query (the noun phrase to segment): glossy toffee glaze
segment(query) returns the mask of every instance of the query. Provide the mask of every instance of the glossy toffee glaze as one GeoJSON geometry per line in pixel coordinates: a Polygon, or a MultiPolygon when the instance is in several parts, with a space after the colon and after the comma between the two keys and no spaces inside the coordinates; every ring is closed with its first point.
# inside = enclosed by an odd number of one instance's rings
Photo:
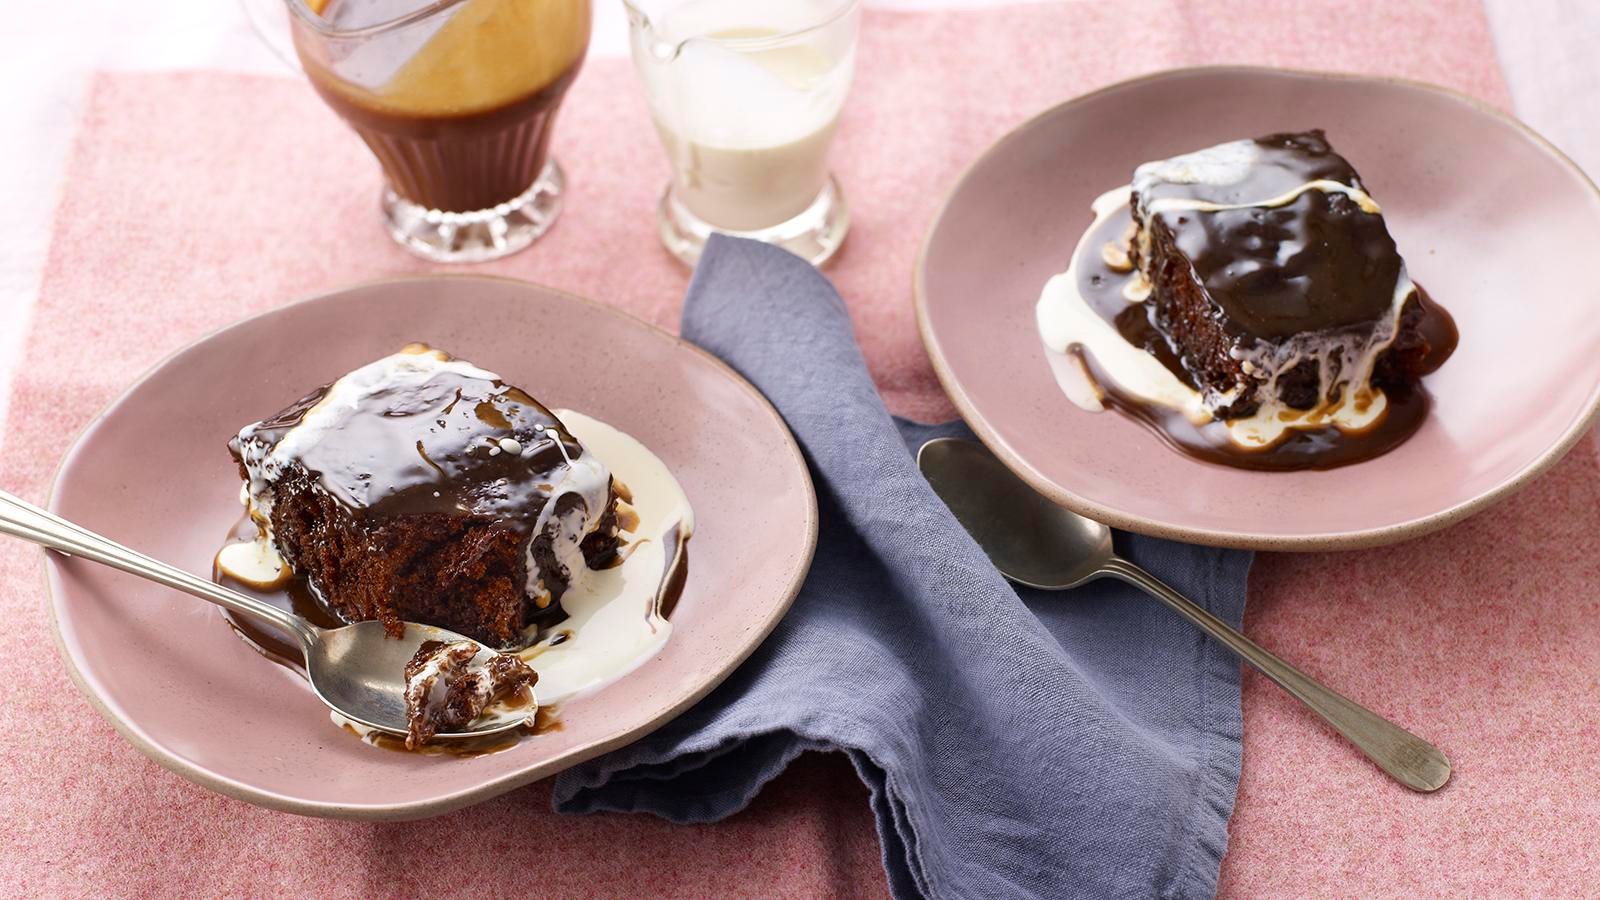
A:
{"type": "Polygon", "coordinates": [[[1403,266],[1393,241],[1352,166],[1332,151],[1319,132],[1293,135],[1273,135],[1253,141],[1254,157],[1239,167],[1244,177],[1217,184],[1188,172],[1164,170],[1184,157],[1141,166],[1134,176],[1133,207],[1147,228],[1156,219],[1169,233],[1213,302],[1222,310],[1224,327],[1235,335],[1275,340],[1301,333],[1368,324],[1382,318],[1389,309],[1403,266]],[[1262,200],[1291,196],[1288,203],[1268,204],[1262,200]]]}
{"type": "Polygon", "coordinates": [[[426,358],[434,367],[410,382],[378,383],[369,389],[351,388],[347,397],[329,394],[352,377],[319,388],[277,415],[246,428],[229,448],[250,463],[280,455],[316,474],[320,485],[353,516],[383,518],[431,513],[478,515],[525,533],[531,531],[553,492],[585,450],[549,410],[518,388],[504,384],[494,375],[458,361],[433,362],[426,349],[418,345],[390,359],[426,358]],[[319,410],[326,410],[326,423],[314,422],[319,410]],[[305,433],[310,421],[316,434],[305,433]]]}
{"type": "MultiPolygon", "coordinates": [[[[1347,431],[1336,427],[1290,431],[1281,442],[1261,450],[1244,450],[1230,438],[1223,422],[1213,421],[1197,425],[1178,412],[1145,403],[1120,391],[1112,378],[1097,365],[1092,355],[1076,347],[1071,355],[1084,367],[1108,404],[1143,423],[1176,449],[1209,462],[1245,468],[1271,471],[1332,468],[1365,460],[1386,452],[1412,435],[1429,413],[1430,399],[1421,384],[1385,388],[1389,408],[1373,427],[1365,431],[1347,431]]],[[[1100,253],[1103,246],[1123,240],[1133,226],[1132,210],[1127,208],[1099,222],[1086,237],[1075,260],[1078,290],[1094,312],[1112,324],[1125,341],[1150,353],[1189,388],[1197,388],[1195,381],[1152,321],[1153,307],[1149,301],[1130,304],[1125,294],[1139,277],[1138,271],[1110,265],[1100,253]]],[[[1431,348],[1426,368],[1430,372],[1443,363],[1455,348],[1458,336],[1453,319],[1418,286],[1416,295],[1424,313],[1420,327],[1431,348]]]]}

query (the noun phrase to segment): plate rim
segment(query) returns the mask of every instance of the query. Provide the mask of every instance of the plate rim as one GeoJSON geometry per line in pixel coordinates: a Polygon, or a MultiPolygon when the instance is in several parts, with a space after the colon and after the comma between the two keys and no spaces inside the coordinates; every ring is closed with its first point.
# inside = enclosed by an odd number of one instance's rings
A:
{"type": "Polygon", "coordinates": [[[1199,528],[1127,513],[1084,497],[1045,477],[1007,444],[966,393],[942,352],[927,311],[926,269],[930,248],[955,198],[974,173],[1014,139],[1052,117],[1103,95],[1151,82],[1198,75],[1235,74],[1253,77],[1290,76],[1312,80],[1386,84],[1436,94],[1506,123],[1569,171],[1600,202],[1600,186],[1562,150],[1516,117],[1460,90],[1411,78],[1286,67],[1220,64],[1169,68],[1118,81],[1072,97],[1026,118],[986,147],[963,170],[943,196],[918,248],[913,273],[912,297],[919,336],[939,382],[961,416],[978,437],[1013,473],[1058,505],[1116,528],[1149,536],[1232,549],[1308,552],[1373,548],[1415,538],[1446,528],[1506,499],[1561,460],[1600,419],[1600,381],[1591,389],[1585,407],[1565,432],[1540,455],[1485,492],[1433,513],[1401,522],[1363,529],[1288,536],[1269,533],[1199,528]]]}
{"type": "Polygon", "coordinates": [[[432,817],[482,802],[639,740],[683,714],[721,684],[762,645],[790,609],[811,569],[817,547],[819,516],[815,486],[803,454],[790,427],[768,398],[729,364],[695,344],[626,311],[571,292],[532,281],[492,274],[447,272],[374,278],[299,297],[217,327],[162,356],[103,406],[80,429],[52,472],[46,507],[53,512],[58,508],[64,472],[82,454],[86,439],[111,413],[176,358],[234,329],[243,328],[288,309],[328,301],[337,295],[394,284],[436,281],[490,281],[537,289],[567,302],[575,302],[647,330],[701,357],[753,398],[777,426],[794,465],[800,473],[805,496],[804,551],[782,598],[751,633],[753,638],[717,668],[710,678],[646,723],[615,736],[583,743],[556,757],[436,798],[390,803],[338,803],[300,799],[224,776],[171,752],[109,706],[85,678],[66,643],[60,620],[64,591],[60,561],[46,550],[39,553],[52,642],[76,689],[124,740],[158,765],[208,790],[261,807],[312,817],[365,821],[404,821],[432,817]]]}

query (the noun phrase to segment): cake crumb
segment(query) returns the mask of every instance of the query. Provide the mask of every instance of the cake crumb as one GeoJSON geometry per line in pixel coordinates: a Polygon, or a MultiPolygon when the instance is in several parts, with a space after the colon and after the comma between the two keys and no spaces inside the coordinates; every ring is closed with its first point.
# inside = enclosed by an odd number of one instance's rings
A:
{"type": "Polygon", "coordinates": [[[475,662],[482,648],[472,641],[451,642],[425,641],[405,667],[408,734],[406,738],[406,749],[415,749],[438,734],[469,726],[493,703],[532,687],[538,675],[519,658],[511,654],[493,653],[481,664],[475,662]]]}

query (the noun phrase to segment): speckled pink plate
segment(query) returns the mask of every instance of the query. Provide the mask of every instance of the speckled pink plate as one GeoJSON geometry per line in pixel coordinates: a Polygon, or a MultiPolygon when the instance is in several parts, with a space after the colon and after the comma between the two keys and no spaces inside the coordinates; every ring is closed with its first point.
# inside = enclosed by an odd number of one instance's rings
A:
{"type": "Polygon", "coordinates": [[[60,648],[81,689],[129,741],[162,765],[208,788],[258,804],[311,815],[374,819],[424,817],[480,801],[634,740],[667,721],[710,691],[760,643],[788,608],[810,563],[817,527],[814,492],[800,452],[780,417],[751,385],[705,352],[615,310],[534,284],[481,277],[437,277],[371,283],[292,305],[234,325],[175,354],[145,376],[92,423],[66,457],[52,494],[51,509],[114,539],[195,572],[209,572],[213,554],[239,514],[238,475],[224,444],[240,425],[270,414],[315,386],[414,340],[426,341],[500,373],[552,406],[576,408],[633,434],[669,464],[694,506],[696,523],[685,590],[673,615],[674,633],[662,652],[616,684],[562,706],[560,729],[529,737],[512,749],[481,758],[428,757],[374,748],[341,731],[298,676],[256,654],[231,632],[213,606],[108,569],[51,555],[47,572],[60,648]]]}
{"type": "Polygon", "coordinates": [[[1176,70],[1119,84],[1057,106],[1014,130],[975,162],[949,196],[923,247],[916,274],[916,303],[923,339],[944,387],[975,431],[1016,472],[1062,505],[1121,528],[1199,543],[1265,549],[1311,550],[1371,546],[1413,537],[1459,520],[1512,492],[1557,460],[1581,436],[1600,405],[1600,289],[1585,267],[1600,245],[1600,192],[1571,161],[1515,120],[1460,94],[1423,84],[1350,76],[1231,67],[1176,70]],[[1456,317],[1462,335],[1455,356],[1425,382],[1436,401],[1430,418],[1408,442],[1375,460],[1328,471],[1266,474],[1199,462],[1171,449],[1145,427],[1116,412],[1087,413],[1067,401],[1054,381],[1034,325],[1034,306],[1045,280],[1065,268],[1098,193],[1127,182],[1136,164],[1223,141],[1320,126],[1359,171],[1385,216],[1413,277],[1456,317]]]}

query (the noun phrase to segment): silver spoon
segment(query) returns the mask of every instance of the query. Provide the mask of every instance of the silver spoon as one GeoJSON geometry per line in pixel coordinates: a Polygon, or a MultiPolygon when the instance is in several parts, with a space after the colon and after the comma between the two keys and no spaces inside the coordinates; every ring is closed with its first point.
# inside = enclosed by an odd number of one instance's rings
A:
{"type": "Polygon", "coordinates": [[[1393,778],[1412,790],[1430,792],[1441,788],[1451,777],[1450,763],[1439,749],[1327,687],[1266,650],[1144,570],[1114,554],[1110,528],[1057,505],[1022,481],[981,444],[943,437],[922,445],[917,465],[937,493],[1005,577],[1017,583],[1045,590],[1067,590],[1106,576],[1140,587],[1213,637],[1310,708],[1393,778]]]}
{"type": "MultiPolygon", "coordinates": [[[[471,639],[438,627],[406,622],[404,638],[389,638],[380,622],[365,621],[333,629],[323,629],[295,615],[129,549],[0,490],[0,531],[66,554],[104,564],[178,590],[252,618],[292,635],[302,648],[307,676],[314,693],[331,709],[355,723],[390,735],[407,735],[404,668],[424,641],[467,641],[471,639]]],[[[482,719],[471,731],[436,734],[435,741],[484,737],[518,727],[528,720],[526,714],[482,719]]],[[[473,640],[480,648],[480,655],[496,652],[473,640]]]]}

